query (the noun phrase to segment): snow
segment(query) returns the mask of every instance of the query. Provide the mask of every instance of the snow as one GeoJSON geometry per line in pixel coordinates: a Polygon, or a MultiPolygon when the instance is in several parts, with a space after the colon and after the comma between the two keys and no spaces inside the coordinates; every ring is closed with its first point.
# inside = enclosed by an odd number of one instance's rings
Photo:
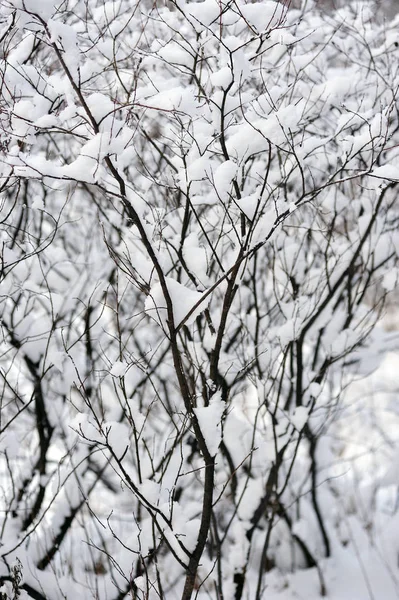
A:
{"type": "Polygon", "coordinates": [[[309,409],[303,406],[298,406],[290,417],[291,422],[298,431],[302,431],[302,430],[304,426],[307,422],[309,417],[309,409]]]}
{"type": "Polygon", "coordinates": [[[281,343],[283,346],[296,339],[296,328],[295,319],[290,319],[285,322],[285,324],[280,327],[278,331],[278,335],[281,343]]]}
{"type": "Polygon", "coordinates": [[[125,363],[121,361],[116,361],[113,365],[110,371],[111,376],[120,377],[124,375],[128,367],[129,366],[125,363]]]}
{"type": "Polygon", "coordinates": [[[392,165],[387,164],[382,166],[378,167],[372,171],[372,175],[379,178],[386,179],[395,180],[393,181],[399,180],[399,167],[392,165]]]}
{"type": "Polygon", "coordinates": [[[60,21],[49,19],[47,22],[48,31],[50,32],[50,41],[64,49],[68,63],[68,67],[71,69],[72,73],[75,73],[79,66],[79,57],[78,42],[76,32],[73,27],[65,24],[60,21]]]}
{"type": "Polygon", "coordinates": [[[393,291],[397,288],[398,282],[398,275],[393,271],[392,271],[385,274],[383,280],[382,284],[384,288],[388,291],[393,291]]]}
{"type": "Polygon", "coordinates": [[[213,395],[208,406],[194,408],[194,412],[197,419],[209,453],[212,456],[216,456],[219,447],[222,440],[222,418],[226,407],[225,403],[221,399],[221,393],[219,392],[213,395]]]}
{"type": "Polygon", "coordinates": [[[258,191],[250,195],[245,196],[238,200],[236,202],[239,207],[247,217],[248,219],[252,220],[254,217],[259,206],[260,202],[259,195],[258,191]]]}
{"type": "Polygon", "coordinates": [[[126,452],[130,446],[130,431],[129,427],[125,423],[111,422],[107,422],[101,427],[105,433],[105,437],[108,445],[111,447],[117,458],[121,458],[126,452]]]}
{"type": "Polygon", "coordinates": [[[184,544],[188,551],[194,551],[197,543],[198,534],[200,526],[200,519],[193,519],[188,521],[187,521],[182,529],[182,534],[179,533],[179,537],[182,536],[182,540],[184,544]]]}
{"type": "Polygon", "coordinates": [[[226,161],[217,168],[213,176],[213,179],[216,191],[221,200],[226,201],[228,198],[228,194],[231,187],[232,183],[235,178],[237,174],[237,165],[232,160],[226,161]]]}
{"type": "Polygon", "coordinates": [[[204,28],[200,26],[203,25],[208,26],[216,19],[219,14],[220,10],[216,0],[204,0],[203,2],[197,3],[191,3],[188,10],[188,14],[192,17],[194,25],[199,33],[204,28]]]}
{"type": "Polygon", "coordinates": [[[51,364],[54,365],[57,370],[61,373],[63,372],[63,367],[65,360],[67,357],[66,353],[62,352],[53,351],[51,354],[51,364]]]}
{"type": "Polygon", "coordinates": [[[230,66],[226,66],[211,75],[211,81],[213,85],[226,89],[232,80],[232,72],[230,66]]]}
{"type": "Polygon", "coordinates": [[[38,7],[36,0],[10,0],[9,3],[10,5],[20,9],[24,9],[28,11],[32,14],[37,14],[46,21],[54,11],[54,0],[41,0],[40,5],[38,7]]]}
{"type": "Polygon", "coordinates": [[[198,281],[205,287],[209,279],[207,273],[208,263],[206,250],[203,246],[198,244],[198,237],[193,233],[186,238],[183,250],[183,255],[190,272],[196,273],[198,281]]]}
{"type": "Polygon", "coordinates": [[[43,201],[38,195],[34,200],[31,205],[31,208],[38,210],[45,210],[45,206],[43,201]]]}
{"type": "MultiPolygon", "coordinates": [[[[191,325],[199,314],[205,309],[209,300],[207,296],[202,303],[203,294],[190,289],[170,277],[166,277],[165,280],[172,302],[175,327],[184,321],[186,325],[191,325]],[[189,313],[198,303],[198,305],[189,317],[186,318],[189,313]]],[[[150,293],[145,302],[145,309],[152,318],[165,325],[167,320],[166,303],[160,283],[157,283],[152,286],[150,293]]]]}
{"type": "Polygon", "coordinates": [[[193,99],[191,92],[180,87],[176,87],[161,92],[145,99],[145,105],[150,109],[158,111],[170,111],[175,110],[193,117],[197,111],[197,106],[193,99]]]}
{"type": "Polygon", "coordinates": [[[240,9],[246,20],[258,31],[270,30],[274,27],[278,26],[284,19],[286,12],[286,10],[283,5],[277,3],[271,0],[267,0],[263,2],[255,2],[251,4],[245,4],[241,5],[240,9]]]}

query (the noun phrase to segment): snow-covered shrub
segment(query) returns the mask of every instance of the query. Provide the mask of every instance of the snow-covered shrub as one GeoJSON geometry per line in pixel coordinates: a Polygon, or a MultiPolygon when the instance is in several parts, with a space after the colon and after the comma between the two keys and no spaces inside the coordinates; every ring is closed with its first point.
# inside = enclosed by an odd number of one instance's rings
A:
{"type": "MultiPolygon", "coordinates": [[[[293,588],[311,598],[339,589],[333,565],[364,564],[358,545],[369,548],[383,507],[394,506],[395,478],[382,462],[395,459],[395,440],[380,433],[381,423],[358,380],[372,373],[395,346],[395,334],[378,325],[387,295],[397,286],[398,222],[398,22],[377,24],[370,4],[342,7],[333,15],[320,14],[309,0],[304,11],[270,0],[256,2],[215,0],[155,2],[127,0],[2,0],[1,7],[1,293],[0,582],[10,589],[16,559],[22,567],[21,593],[33,598],[104,599],[129,598],[288,598],[293,588]],[[372,436],[377,465],[363,478],[370,455],[362,435],[372,436]]],[[[390,554],[370,576],[364,571],[351,599],[374,587],[369,578],[391,574],[398,544],[390,540],[390,554]]],[[[394,407],[384,399],[394,421],[394,407]]]]}

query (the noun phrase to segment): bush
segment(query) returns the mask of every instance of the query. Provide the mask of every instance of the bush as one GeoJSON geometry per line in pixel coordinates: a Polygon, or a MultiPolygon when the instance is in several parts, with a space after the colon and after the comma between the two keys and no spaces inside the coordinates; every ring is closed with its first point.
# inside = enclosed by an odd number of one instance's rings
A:
{"type": "MultiPolygon", "coordinates": [[[[8,582],[17,556],[23,568],[22,592],[32,598],[216,598],[288,598],[285,586],[314,587],[314,598],[335,588],[330,557],[359,556],[358,541],[372,526],[360,517],[359,489],[366,507],[375,510],[379,479],[359,483],[350,444],[362,443],[362,433],[371,430],[379,449],[376,421],[366,429],[372,403],[355,404],[353,381],[372,373],[395,345],[395,334],[377,325],[397,281],[398,231],[398,63],[397,22],[376,24],[370,4],[349,5],[326,17],[305,1],[303,11],[268,0],[260,2],[184,2],[3,0],[1,15],[2,62],[1,159],[2,254],[1,449],[2,582],[8,582]]],[[[375,477],[385,465],[379,453],[375,477]]]]}

